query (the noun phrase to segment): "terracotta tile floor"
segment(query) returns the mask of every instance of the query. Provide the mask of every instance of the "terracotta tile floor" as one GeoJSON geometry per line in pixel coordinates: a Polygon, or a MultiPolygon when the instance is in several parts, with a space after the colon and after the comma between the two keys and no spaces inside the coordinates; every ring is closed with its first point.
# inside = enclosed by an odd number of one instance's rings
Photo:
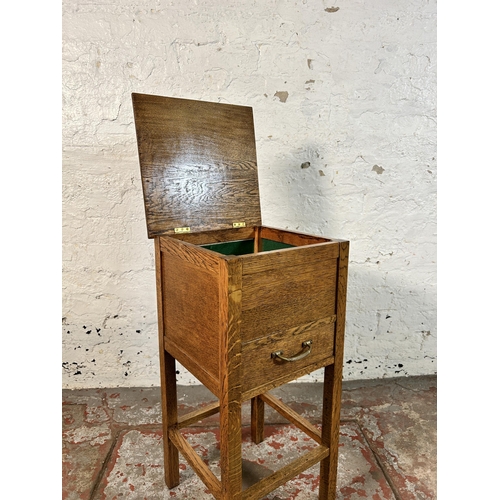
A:
{"type": "MultiPolygon", "coordinates": [[[[165,499],[170,498],[199,500],[214,498],[181,457],[181,484],[171,491],[164,485],[160,397],[158,388],[63,390],[63,499],[165,499]]],[[[344,383],[337,499],[368,499],[422,500],[436,499],[436,376],[344,383]]],[[[315,445],[311,439],[266,406],[266,439],[259,446],[250,442],[250,405],[246,402],[242,410],[243,430],[242,443],[244,487],[292,460],[315,445]]],[[[291,384],[271,391],[314,424],[320,424],[322,384],[291,384]]],[[[198,426],[185,429],[183,433],[216,475],[218,475],[218,415],[206,419],[198,426]]],[[[266,496],[267,500],[316,500],[318,493],[319,463],[266,496]]],[[[180,387],[178,389],[179,413],[187,413],[215,399],[204,387],[180,387]]]]}

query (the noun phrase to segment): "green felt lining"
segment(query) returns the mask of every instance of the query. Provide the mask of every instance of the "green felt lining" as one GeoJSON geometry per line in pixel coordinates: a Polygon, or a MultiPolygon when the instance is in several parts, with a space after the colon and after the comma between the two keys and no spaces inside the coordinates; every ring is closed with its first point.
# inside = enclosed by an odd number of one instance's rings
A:
{"type": "MultiPolygon", "coordinates": [[[[253,253],[254,247],[254,242],[253,238],[248,240],[242,240],[203,245],[201,247],[226,255],[243,255],[253,253]]],[[[262,239],[262,252],[295,247],[292,245],[267,239],[262,239]]]]}

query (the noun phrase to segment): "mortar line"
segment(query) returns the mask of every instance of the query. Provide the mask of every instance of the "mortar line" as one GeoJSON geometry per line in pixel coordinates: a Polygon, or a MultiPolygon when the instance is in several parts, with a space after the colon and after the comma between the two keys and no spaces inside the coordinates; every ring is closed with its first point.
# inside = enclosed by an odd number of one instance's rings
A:
{"type": "Polygon", "coordinates": [[[105,474],[108,465],[111,459],[112,454],[117,444],[120,435],[123,431],[123,429],[119,429],[115,431],[115,435],[113,441],[107,454],[103,462],[102,466],[94,484],[91,491],[89,496],[89,500],[96,500],[95,497],[99,486],[105,474]]]}
{"type": "Polygon", "coordinates": [[[112,433],[113,439],[111,443],[110,447],[102,464],[101,468],[92,488],[89,496],[89,500],[93,500],[99,486],[103,478],[108,465],[110,461],[111,457],[116,445],[120,434],[124,430],[119,427],[114,426],[114,414],[113,410],[109,407],[107,394],[105,389],[101,394],[101,402],[105,412],[110,421],[110,429],[112,433]]]}
{"type": "Polygon", "coordinates": [[[417,393],[421,393],[425,391],[429,391],[431,387],[427,387],[426,389],[415,389],[407,387],[398,382],[395,382],[395,385],[405,390],[409,390],[409,391],[417,393]]]}
{"type": "Polygon", "coordinates": [[[374,456],[376,461],[383,473],[396,499],[397,500],[403,500],[393,481],[385,467],[381,461],[379,457],[371,443],[368,437],[364,431],[359,421],[355,421],[358,427],[374,456]]]}

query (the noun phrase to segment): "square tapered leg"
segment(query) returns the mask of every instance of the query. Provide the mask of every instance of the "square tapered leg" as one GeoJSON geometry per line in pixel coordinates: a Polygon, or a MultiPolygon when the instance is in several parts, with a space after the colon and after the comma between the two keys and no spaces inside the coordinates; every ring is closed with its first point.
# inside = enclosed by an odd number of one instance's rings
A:
{"type": "Polygon", "coordinates": [[[251,435],[252,441],[257,444],[261,443],[264,439],[264,412],[265,404],[263,400],[258,396],[251,399],[251,435]]]}
{"type": "Polygon", "coordinates": [[[169,430],[177,424],[177,405],[176,378],[175,359],[168,353],[164,350],[164,367],[162,370],[164,381],[162,379],[162,399],[163,433],[165,476],[166,485],[171,489],[179,484],[179,452],[169,437],[169,430]]]}

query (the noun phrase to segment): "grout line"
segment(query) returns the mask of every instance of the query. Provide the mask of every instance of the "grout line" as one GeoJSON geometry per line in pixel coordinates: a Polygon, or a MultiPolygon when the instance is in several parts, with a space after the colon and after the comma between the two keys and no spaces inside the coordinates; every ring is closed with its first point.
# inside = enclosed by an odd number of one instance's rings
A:
{"type": "Polygon", "coordinates": [[[105,412],[110,422],[110,429],[114,436],[111,443],[110,448],[102,464],[101,468],[93,486],[90,492],[89,500],[93,500],[104,476],[108,465],[110,461],[113,452],[115,448],[122,429],[114,429],[114,418],[113,411],[109,408],[106,390],[104,389],[101,394],[101,402],[105,412]]]}
{"type": "Polygon", "coordinates": [[[384,466],[374,448],[371,443],[370,439],[368,437],[365,433],[359,421],[355,421],[358,427],[374,456],[376,461],[383,473],[393,493],[396,500],[403,500],[397,489],[385,466],[384,466]]]}
{"type": "Polygon", "coordinates": [[[395,385],[405,390],[412,391],[410,392],[420,393],[427,392],[433,387],[431,386],[427,387],[424,389],[420,388],[419,390],[418,388],[416,389],[412,388],[402,385],[399,381],[395,382],[395,385]]]}
{"type": "Polygon", "coordinates": [[[89,500],[95,500],[94,498],[100,485],[102,481],[111,458],[113,452],[117,444],[119,438],[123,431],[123,429],[117,430],[108,452],[103,462],[102,466],[95,482],[93,486],[89,496],[89,500]]]}
{"type": "Polygon", "coordinates": [[[97,500],[95,496],[105,474],[113,453],[121,436],[122,435],[129,431],[136,430],[143,430],[153,432],[157,432],[158,430],[162,430],[161,423],[130,425],[131,424],[111,423],[110,425],[114,436],[112,440],[110,448],[102,464],[100,471],[92,488],[88,500],[97,500]]]}

